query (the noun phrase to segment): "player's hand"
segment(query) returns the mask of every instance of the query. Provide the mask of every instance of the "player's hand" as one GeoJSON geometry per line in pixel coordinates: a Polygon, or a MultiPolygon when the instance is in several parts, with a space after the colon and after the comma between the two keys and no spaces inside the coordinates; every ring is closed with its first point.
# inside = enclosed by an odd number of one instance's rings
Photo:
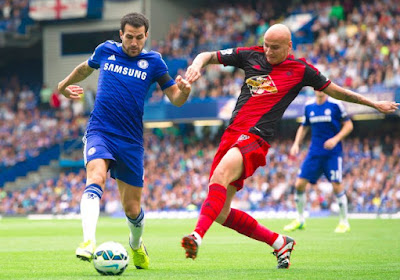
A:
{"type": "Polygon", "coordinates": [[[394,113],[398,108],[400,104],[395,102],[389,101],[378,101],[376,102],[375,103],[375,107],[379,112],[387,114],[392,113],[394,113]]]}
{"type": "Polygon", "coordinates": [[[292,156],[296,156],[299,152],[299,145],[295,144],[293,144],[290,150],[290,155],[292,156]]]}
{"type": "Polygon", "coordinates": [[[175,80],[176,83],[179,89],[185,94],[190,94],[191,90],[191,84],[186,80],[181,77],[183,76],[178,75],[175,80]]]}
{"type": "Polygon", "coordinates": [[[64,90],[60,89],[59,88],[60,93],[64,95],[66,98],[73,99],[80,99],[82,94],[84,92],[82,87],[75,85],[71,85],[67,87],[64,90]]]}
{"type": "Polygon", "coordinates": [[[329,139],[324,142],[324,148],[328,150],[332,150],[337,144],[338,142],[336,139],[332,138],[329,139]]]}
{"type": "Polygon", "coordinates": [[[192,83],[198,80],[201,76],[201,68],[193,64],[188,67],[186,72],[185,75],[186,80],[190,83],[192,83]]]}

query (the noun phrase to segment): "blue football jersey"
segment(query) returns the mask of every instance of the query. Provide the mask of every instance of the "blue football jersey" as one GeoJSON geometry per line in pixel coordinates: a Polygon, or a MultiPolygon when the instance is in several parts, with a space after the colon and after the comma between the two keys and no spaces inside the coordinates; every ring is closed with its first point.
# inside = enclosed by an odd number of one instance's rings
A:
{"type": "MultiPolygon", "coordinates": [[[[88,131],[99,131],[113,134],[120,137],[127,138],[134,143],[143,145],[143,122],[144,100],[151,84],[168,72],[167,66],[159,53],[152,51],[147,51],[143,50],[138,56],[131,57],[124,53],[122,49],[122,44],[112,41],[106,41],[98,46],[92,55],[88,60],[88,66],[100,70],[95,105],[90,117],[87,128],[88,131]]],[[[163,90],[175,84],[173,79],[162,86],[163,90]]]]}
{"type": "Polygon", "coordinates": [[[311,144],[309,150],[309,154],[314,155],[342,155],[342,145],[340,141],[332,150],[328,150],[323,147],[325,141],[336,135],[342,129],[342,122],[348,120],[349,118],[342,103],[338,100],[328,97],[327,101],[320,105],[316,103],[315,99],[306,103],[305,109],[305,113],[302,125],[311,127],[311,144]]]}

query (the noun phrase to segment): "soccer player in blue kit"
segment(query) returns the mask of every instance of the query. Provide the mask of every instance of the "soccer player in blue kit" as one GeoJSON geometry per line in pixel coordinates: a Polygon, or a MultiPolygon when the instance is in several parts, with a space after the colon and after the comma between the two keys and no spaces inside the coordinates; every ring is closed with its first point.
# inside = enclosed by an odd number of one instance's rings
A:
{"type": "Polygon", "coordinates": [[[311,127],[311,142],[307,156],[303,163],[298,177],[295,184],[296,190],[296,206],[298,214],[298,218],[284,227],[284,231],[292,231],[305,228],[304,208],[306,203],[306,197],[305,190],[308,183],[315,184],[323,173],[331,183],[340,208],[340,221],[335,230],[336,233],[344,233],[350,231],[350,226],[348,222],[347,215],[348,202],[344,188],[342,184],[342,146],[341,142],[353,129],[353,125],[351,120],[348,116],[343,105],[340,101],[327,96],[324,92],[319,91],[315,91],[316,98],[306,103],[303,123],[299,128],[296,134],[295,140],[290,151],[290,155],[297,155],[299,151],[299,146],[311,127]]]}
{"type": "Polygon", "coordinates": [[[167,66],[158,52],[144,50],[144,46],[148,37],[149,21],[145,16],[139,13],[130,13],[121,18],[120,36],[122,43],[107,41],[99,45],[89,59],[79,65],[62,81],[58,85],[58,89],[66,98],[79,99],[84,90],[79,86],[74,84],[85,79],[96,69],[100,69],[97,94],[94,107],[87,125],[87,130],[83,139],[84,143],[84,156],[87,173],[86,186],[81,199],[81,213],[83,232],[83,241],[76,250],[76,256],[83,260],[91,261],[96,245],[95,235],[97,222],[99,217],[100,201],[105,187],[105,183],[108,170],[117,182],[122,204],[130,231],[129,244],[132,249],[133,261],[135,266],[140,269],[147,269],[149,265],[149,258],[142,239],[144,224],[144,212],[141,206],[141,198],[144,174],[143,141],[143,125],[142,121],[145,96],[152,82],[157,82],[173,105],[182,106],[186,101],[191,90],[191,85],[179,75],[174,81],[169,75],[167,66]]]}

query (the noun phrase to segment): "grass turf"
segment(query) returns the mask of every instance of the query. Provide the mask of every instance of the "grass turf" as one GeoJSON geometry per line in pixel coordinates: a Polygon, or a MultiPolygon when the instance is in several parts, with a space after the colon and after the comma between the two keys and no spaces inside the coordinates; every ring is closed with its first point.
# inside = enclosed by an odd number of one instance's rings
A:
{"type": "MultiPolygon", "coordinates": [[[[0,222],[0,279],[103,279],[109,277],[116,279],[230,279],[367,279],[400,279],[400,242],[398,237],[400,229],[400,220],[351,220],[352,231],[346,234],[332,233],[337,223],[336,218],[316,219],[308,219],[306,230],[289,234],[298,242],[292,257],[292,264],[289,270],[277,270],[275,258],[270,247],[215,224],[206,235],[196,260],[185,259],[183,250],[180,246],[181,237],[191,231],[195,224],[195,220],[147,220],[144,236],[144,240],[151,258],[151,270],[136,270],[132,262],[121,276],[102,276],[95,271],[91,263],[79,261],[74,254],[75,250],[82,238],[80,220],[57,220],[33,221],[22,218],[3,218],[0,222]]],[[[124,220],[101,217],[98,224],[97,235],[97,244],[112,240],[122,243],[128,250],[128,229],[124,220]]],[[[288,220],[262,220],[261,222],[272,230],[280,232],[288,220]]]]}

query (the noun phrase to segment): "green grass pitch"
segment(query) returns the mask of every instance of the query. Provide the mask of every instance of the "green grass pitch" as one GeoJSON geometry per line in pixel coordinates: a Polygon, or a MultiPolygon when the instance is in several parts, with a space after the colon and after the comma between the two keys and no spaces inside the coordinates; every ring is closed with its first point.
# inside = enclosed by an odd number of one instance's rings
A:
{"type": "MultiPolygon", "coordinates": [[[[151,270],[136,270],[132,262],[121,276],[101,276],[94,269],[91,263],[79,261],[73,253],[81,240],[81,225],[79,220],[60,220],[32,221],[25,218],[3,218],[0,222],[0,279],[75,279],[102,279],[109,277],[116,279],[230,279],[336,279],[400,279],[400,243],[399,238],[400,220],[351,220],[352,231],[346,235],[332,233],[337,223],[337,218],[311,219],[307,220],[307,229],[289,234],[296,239],[297,245],[292,255],[292,264],[289,270],[277,270],[275,258],[270,247],[240,235],[217,224],[213,225],[203,242],[197,260],[185,259],[183,250],[180,246],[181,237],[191,231],[195,224],[195,220],[147,220],[144,238],[151,260],[151,270]]],[[[122,243],[127,249],[128,229],[124,219],[116,219],[101,217],[98,224],[97,235],[97,244],[112,240],[122,243]]],[[[283,227],[289,220],[261,220],[264,225],[275,231],[281,232],[283,227]]]]}

